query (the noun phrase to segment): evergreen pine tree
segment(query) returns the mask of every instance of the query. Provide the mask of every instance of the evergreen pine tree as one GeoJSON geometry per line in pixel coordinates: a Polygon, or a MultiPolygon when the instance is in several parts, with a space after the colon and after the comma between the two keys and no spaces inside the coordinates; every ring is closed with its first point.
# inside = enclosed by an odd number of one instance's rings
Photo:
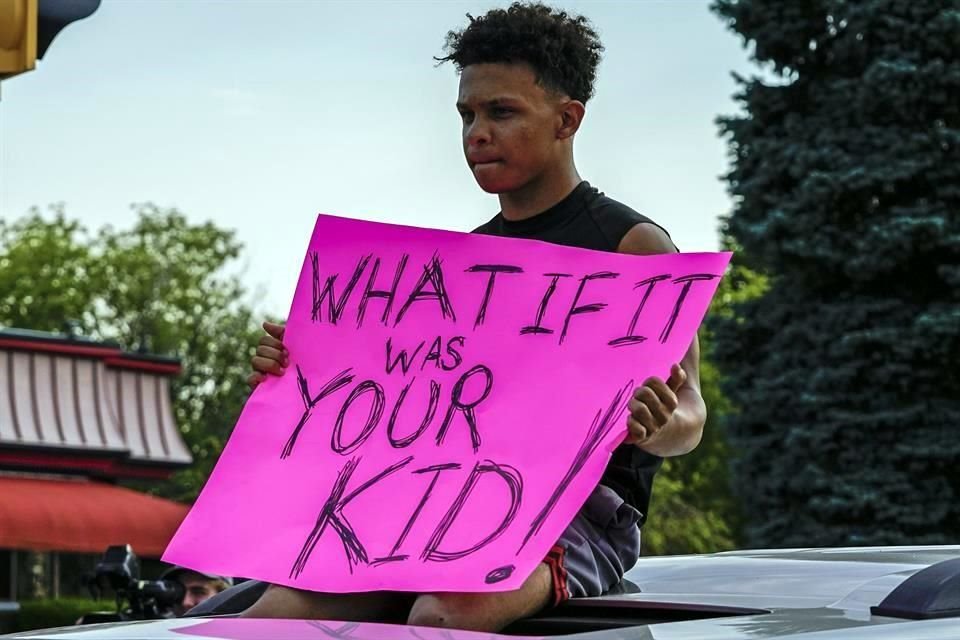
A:
{"type": "Polygon", "coordinates": [[[960,104],[960,0],[715,0],[712,8],[750,45],[764,72],[760,78],[738,78],[743,115],[718,120],[731,148],[732,168],[727,177],[735,206],[724,222],[728,241],[743,249],[738,260],[770,277],[765,294],[736,304],[732,314],[712,318],[715,360],[725,377],[725,390],[738,411],[728,421],[736,482],[744,505],[746,543],[756,546],[813,546],[956,542],[960,536],[960,104]]]}

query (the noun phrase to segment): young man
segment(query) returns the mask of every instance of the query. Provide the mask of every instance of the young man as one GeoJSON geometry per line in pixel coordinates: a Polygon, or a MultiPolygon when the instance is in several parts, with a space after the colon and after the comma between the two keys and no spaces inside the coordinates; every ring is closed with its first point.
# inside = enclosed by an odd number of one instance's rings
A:
{"type": "Polygon", "coordinates": [[[232,585],[232,579],[226,577],[202,573],[181,567],[176,566],[167,570],[161,575],[161,579],[178,581],[184,587],[184,598],[174,606],[173,611],[177,617],[182,616],[191,609],[226,589],[232,585]]]}
{"type": "MultiPolygon", "coordinates": [[[[462,140],[467,163],[481,189],[498,195],[501,212],[475,232],[494,235],[538,239],[567,245],[642,255],[677,251],[666,232],[647,218],[602,194],[579,176],[573,160],[573,139],[583,120],[603,47],[588,20],[538,4],[514,4],[507,9],[497,9],[471,21],[465,30],[448,34],[444,61],[453,62],[461,73],[457,106],[462,118],[462,140]]],[[[614,454],[600,484],[550,553],[519,590],[504,593],[422,594],[376,593],[329,595],[273,586],[244,614],[251,617],[300,617],[376,621],[406,619],[410,624],[494,631],[566,598],[599,595],[618,582],[639,556],[640,526],[647,511],[653,477],[663,458],[691,451],[700,440],[706,412],[699,388],[698,347],[695,341],[680,364],[673,365],[669,379],[650,378],[634,392],[627,421],[628,439],[614,454]]],[[[254,387],[268,374],[282,374],[288,357],[282,343],[283,327],[266,322],[249,381],[254,387]]]]}

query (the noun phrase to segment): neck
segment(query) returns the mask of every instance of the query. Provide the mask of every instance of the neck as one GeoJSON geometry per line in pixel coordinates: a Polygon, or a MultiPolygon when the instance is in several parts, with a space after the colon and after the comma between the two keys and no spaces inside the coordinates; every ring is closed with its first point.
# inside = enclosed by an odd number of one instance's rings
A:
{"type": "Polygon", "coordinates": [[[499,194],[499,199],[502,215],[506,220],[515,221],[531,218],[547,210],[561,201],[571,193],[582,180],[574,165],[571,163],[563,169],[553,174],[546,172],[536,179],[518,190],[499,194]]]}

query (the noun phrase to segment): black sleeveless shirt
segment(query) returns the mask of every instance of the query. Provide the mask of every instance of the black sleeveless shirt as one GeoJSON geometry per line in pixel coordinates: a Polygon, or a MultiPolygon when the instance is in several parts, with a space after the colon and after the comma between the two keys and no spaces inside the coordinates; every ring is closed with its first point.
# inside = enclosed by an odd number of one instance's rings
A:
{"type": "MultiPolygon", "coordinates": [[[[621,240],[631,228],[640,223],[657,224],[645,216],[603,194],[584,180],[564,199],[544,212],[529,218],[517,221],[506,220],[500,213],[473,231],[480,234],[540,240],[568,246],[615,252],[621,240]]],[[[613,489],[627,502],[640,511],[642,525],[647,515],[654,476],[663,460],[632,445],[622,445],[615,450],[600,482],[613,489]]]]}

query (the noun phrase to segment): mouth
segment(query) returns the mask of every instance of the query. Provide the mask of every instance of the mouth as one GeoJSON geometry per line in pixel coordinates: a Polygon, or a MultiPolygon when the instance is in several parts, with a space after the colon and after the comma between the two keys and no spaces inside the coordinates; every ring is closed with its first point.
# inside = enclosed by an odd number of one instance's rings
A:
{"type": "Polygon", "coordinates": [[[487,165],[502,162],[502,157],[488,152],[479,151],[471,152],[468,151],[466,155],[466,159],[471,166],[487,165]]]}
{"type": "Polygon", "coordinates": [[[502,162],[502,160],[495,158],[481,158],[477,159],[471,159],[470,162],[471,167],[475,169],[478,168],[488,167],[502,162]]]}

